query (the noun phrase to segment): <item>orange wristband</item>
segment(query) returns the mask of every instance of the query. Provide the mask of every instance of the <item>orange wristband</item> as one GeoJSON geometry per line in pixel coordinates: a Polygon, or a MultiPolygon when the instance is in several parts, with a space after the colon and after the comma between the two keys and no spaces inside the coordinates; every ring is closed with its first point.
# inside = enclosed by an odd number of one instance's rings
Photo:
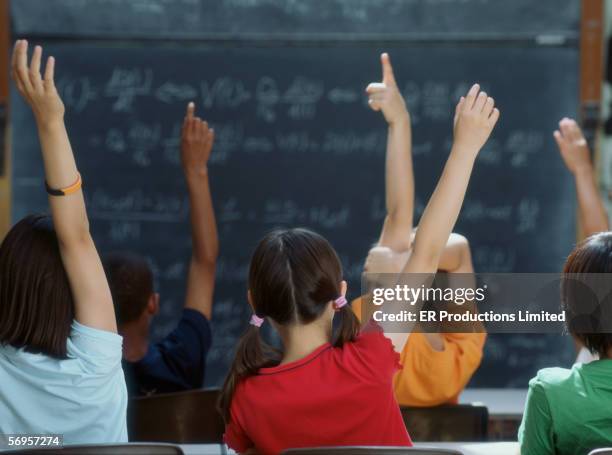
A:
{"type": "Polygon", "coordinates": [[[82,186],[82,181],[81,176],[77,171],[77,179],[75,183],[65,188],[59,189],[54,189],[49,186],[47,182],[45,182],[46,190],[49,195],[54,196],[65,196],[70,195],[80,190],[82,186]]]}

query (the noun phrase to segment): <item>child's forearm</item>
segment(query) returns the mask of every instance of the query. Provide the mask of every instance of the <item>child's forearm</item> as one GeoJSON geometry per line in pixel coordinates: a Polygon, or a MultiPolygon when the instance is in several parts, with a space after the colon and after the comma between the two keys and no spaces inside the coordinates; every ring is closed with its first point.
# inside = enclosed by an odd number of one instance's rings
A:
{"type": "Polygon", "coordinates": [[[189,193],[190,207],[190,217],[193,249],[192,252],[192,260],[198,263],[206,263],[215,264],[218,256],[219,246],[217,228],[207,172],[186,176],[187,184],[189,193]]]}
{"type": "Polygon", "coordinates": [[[583,232],[583,236],[587,237],[595,233],[609,230],[609,218],[600,196],[597,186],[593,168],[590,166],[584,166],[576,170],[574,174],[579,210],[579,215],[583,232]]]}
{"type": "Polygon", "coordinates": [[[214,141],[214,131],[208,127],[208,123],[195,116],[195,104],[191,102],[187,107],[187,112],[184,120],[181,138],[181,158],[188,189],[190,204],[190,216],[192,236],[192,251],[185,300],[185,307],[199,311],[206,317],[210,319],[212,315],[212,304],[217,256],[219,251],[217,228],[210,189],[207,165],[214,141]]]}
{"type": "Polygon", "coordinates": [[[387,215],[379,243],[390,248],[395,251],[404,251],[410,248],[411,232],[413,225],[414,197],[414,181],[411,146],[412,137],[409,113],[406,112],[405,116],[389,125],[388,133],[386,163],[386,199],[387,215]]]}
{"type": "Polygon", "coordinates": [[[458,217],[468,185],[475,159],[475,153],[466,153],[454,147],[448,159],[439,182],[421,218],[414,242],[412,260],[408,261],[404,273],[435,273],[438,268],[438,263],[444,247],[458,217]]]}
{"type": "MultiPolygon", "coordinates": [[[[46,182],[53,189],[67,188],[75,183],[78,177],[78,172],[70,143],[63,120],[53,120],[39,119],[37,121],[44,165],[46,182]]],[[[82,191],[77,191],[76,193],[62,197],[48,197],[54,224],[60,243],[65,246],[75,242],[81,241],[89,236],[89,225],[82,191]]]]}

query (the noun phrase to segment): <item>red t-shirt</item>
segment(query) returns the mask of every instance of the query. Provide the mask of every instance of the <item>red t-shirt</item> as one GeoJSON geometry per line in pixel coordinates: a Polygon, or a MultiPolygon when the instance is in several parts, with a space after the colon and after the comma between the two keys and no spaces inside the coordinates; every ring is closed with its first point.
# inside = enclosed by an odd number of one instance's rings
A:
{"type": "Polygon", "coordinates": [[[275,454],[289,448],[356,445],[411,446],[412,442],[405,427],[393,390],[393,375],[400,367],[398,355],[389,341],[377,327],[361,333],[354,342],[345,344],[341,349],[326,343],[307,356],[297,361],[270,368],[262,368],[257,375],[245,379],[237,386],[230,409],[231,421],[225,428],[225,443],[238,452],[244,452],[253,447],[260,453],[275,454]]]}

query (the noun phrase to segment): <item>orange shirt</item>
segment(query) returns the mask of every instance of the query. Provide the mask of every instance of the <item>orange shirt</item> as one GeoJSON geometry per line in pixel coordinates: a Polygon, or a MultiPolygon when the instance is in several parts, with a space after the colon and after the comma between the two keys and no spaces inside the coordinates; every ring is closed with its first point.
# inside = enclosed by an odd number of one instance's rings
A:
{"type": "MultiPolygon", "coordinates": [[[[481,362],[486,333],[442,333],[444,340],[444,350],[438,351],[433,349],[423,333],[413,332],[409,337],[402,351],[400,358],[402,369],[394,376],[394,389],[397,400],[400,405],[411,406],[433,406],[443,404],[456,404],[461,393],[481,362]]],[[[352,307],[357,316],[361,318],[361,307],[362,301],[360,297],[352,302],[352,307]]]]}

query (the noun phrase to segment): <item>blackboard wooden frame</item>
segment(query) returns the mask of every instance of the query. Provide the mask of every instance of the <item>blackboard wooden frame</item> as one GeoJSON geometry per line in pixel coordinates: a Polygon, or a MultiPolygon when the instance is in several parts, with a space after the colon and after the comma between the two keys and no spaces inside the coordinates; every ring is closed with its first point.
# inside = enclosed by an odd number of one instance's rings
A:
{"type": "Polygon", "coordinates": [[[0,0],[0,239],[8,231],[10,224],[11,178],[10,172],[9,133],[9,75],[10,29],[9,0],[0,0]]]}

